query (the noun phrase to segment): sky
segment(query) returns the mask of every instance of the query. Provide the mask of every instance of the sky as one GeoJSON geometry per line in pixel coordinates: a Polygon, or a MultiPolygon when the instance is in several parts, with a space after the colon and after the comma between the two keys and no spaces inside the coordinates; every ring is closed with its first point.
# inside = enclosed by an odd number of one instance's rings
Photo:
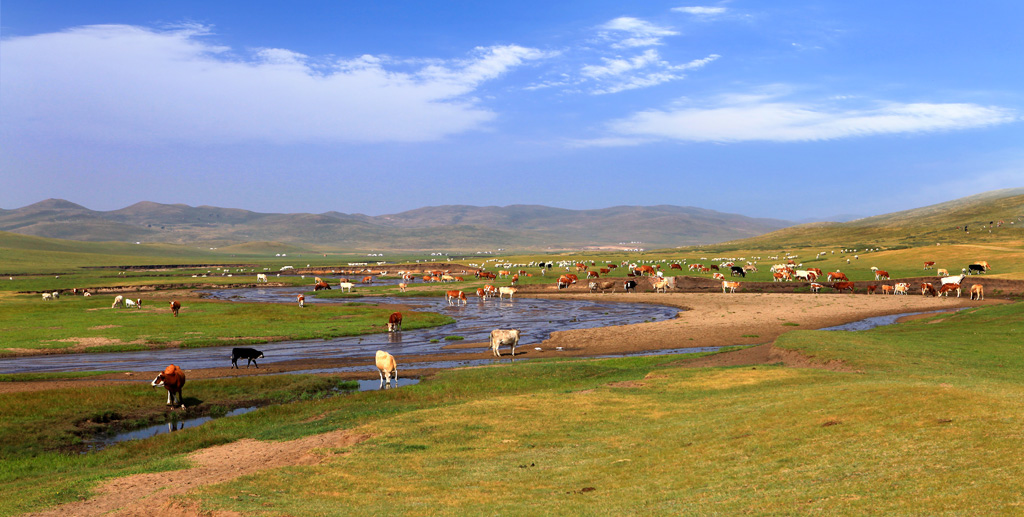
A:
{"type": "Polygon", "coordinates": [[[259,212],[388,214],[428,206],[537,204],[578,210],[628,205],[679,205],[785,220],[828,219],[840,214],[867,216],[924,206],[995,189],[1024,186],[1024,1],[996,0],[976,4],[947,1],[686,1],[353,2],[5,0],[0,9],[0,208],[14,209],[50,198],[62,198],[96,210],[115,210],[142,201],[240,208],[259,212]]]}

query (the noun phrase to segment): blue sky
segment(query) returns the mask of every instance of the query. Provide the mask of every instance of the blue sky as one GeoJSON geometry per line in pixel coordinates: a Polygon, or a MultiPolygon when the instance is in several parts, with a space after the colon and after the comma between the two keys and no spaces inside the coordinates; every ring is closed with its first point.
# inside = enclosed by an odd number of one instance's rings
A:
{"type": "Polygon", "coordinates": [[[142,200],[241,208],[263,212],[340,212],[377,215],[442,204],[498,205],[539,204],[575,209],[667,204],[794,220],[845,214],[872,215],[932,204],[988,190],[1024,186],[1024,59],[1024,3],[833,1],[609,2],[176,2],[7,0],[0,5],[0,207],[11,209],[56,196],[99,210],[118,209],[142,200]]]}

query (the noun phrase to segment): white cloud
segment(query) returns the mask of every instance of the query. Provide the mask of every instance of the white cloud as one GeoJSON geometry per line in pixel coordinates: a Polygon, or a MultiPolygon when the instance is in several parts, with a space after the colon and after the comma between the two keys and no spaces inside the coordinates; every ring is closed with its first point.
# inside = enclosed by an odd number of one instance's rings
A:
{"type": "Polygon", "coordinates": [[[621,17],[612,20],[600,26],[602,36],[607,39],[616,41],[612,44],[612,48],[628,48],[661,45],[663,37],[678,35],[679,33],[671,29],[657,26],[646,21],[630,17],[621,17]]]}
{"type": "Polygon", "coordinates": [[[702,67],[720,57],[716,54],[680,65],[673,65],[661,59],[657,51],[653,49],[648,49],[642,54],[629,59],[617,58],[602,58],[603,65],[589,65],[582,67],[581,74],[585,77],[597,81],[602,85],[592,90],[593,94],[606,94],[653,86],[686,77],[683,71],[702,67]]]}
{"type": "Polygon", "coordinates": [[[702,18],[709,18],[723,14],[728,10],[723,7],[691,6],[686,6],[684,7],[680,7],[672,8],[671,11],[689,14],[702,18]]]}
{"type": "Polygon", "coordinates": [[[637,141],[668,140],[703,142],[774,141],[783,142],[829,140],[863,136],[958,130],[1008,123],[1019,120],[1019,116],[1010,109],[966,103],[880,103],[859,109],[841,108],[833,105],[779,100],[771,94],[741,94],[723,96],[706,106],[684,104],[662,109],[646,110],[609,123],[607,127],[610,134],[602,138],[620,141],[633,139],[637,141]]]}
{"type": "Polygon", "coordinates": [[[496,116],[470,96],[483,85],[530,61],[551,56],[539,50],[512,45],[476,48],[465,59],[433,62],[416,66],[369,54],[349,60],[318,61],[287,49],[268,48],[252,50],[249,57],[240,57],[233,49],[208,43],[209,29],[196,25],[161,31],[126,25],[98,25],[0,41],[4,58],[0,100],[3,135],[32,134],[129,142],[174,140],[216,143],[250,141],[353,141],[357,142],[428,141],[479,128],[496,116]]]}

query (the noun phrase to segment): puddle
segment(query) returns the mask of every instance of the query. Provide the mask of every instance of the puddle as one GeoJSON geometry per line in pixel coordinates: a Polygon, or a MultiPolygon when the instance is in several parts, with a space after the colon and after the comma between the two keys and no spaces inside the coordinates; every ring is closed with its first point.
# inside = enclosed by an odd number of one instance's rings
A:
{"type": "Polygon", "coordinates": [[[934,314],[946,312],[944,309],[937,311],[930,311],[906,313],[873,317],[841,325],[819,329],[817,330],[836,331],[858,331],[867,330],[896,323],[900,318],[923,314],[934,314]]]}

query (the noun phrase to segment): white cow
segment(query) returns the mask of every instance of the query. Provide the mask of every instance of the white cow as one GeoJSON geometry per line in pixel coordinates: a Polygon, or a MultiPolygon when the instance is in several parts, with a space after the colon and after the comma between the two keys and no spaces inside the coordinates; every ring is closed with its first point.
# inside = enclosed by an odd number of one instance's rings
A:
{"type": "Polygon", "coordinates": [[[515,347],[517,346],[520,336],[520,330],[516,329],[509,329],[505,330],[499,329],[495,329],[490,334],[490,346],[494,355],[500,357],[501,355],[499,349],[500,345],[510,345],[512,350],[512,355],[514,358],[515,352],[515,347]]]}
{"type": "Polygon", "coordinates": [[[52,294],[53,293],[42,293],[42,300],[46,301],[50,301],[53,299],[52,294]]]}
{"type": "Polygon", "coordinates": [[[497,290],[499,290],[499,299],[503,299],[503,296],[507,294],[510,300],[512,299],[514,293],[517,292],[517,288],[513,287],[501,287],[497,290]]]}
{"type": "Polygon", "coordinates": [[[123,296],[121,295],[117,295],[114,299],[114,301],[111,307],[112,308],[114,308],[122,305],[123,300],[123,296]]]}
{"type": "Polygon", "coordinates": [[[354,285],[352,282],[341,282],[339,285],[340,290],[344,292],[347,288],[348,292],[352,292],[351,291],[354,285]]]}
{"type": "Polygon", "coordinates": [[[128,299],[124,299],[124,306],[127,308],[138,308],[141,304],[141,300],[133,300],[129,298],[128,299]]]}
{"type": "Polygon", "coordinates": [[[941,285],[950,284],[962,284],[965,279],[966,279],[966,275],[959,275],[957,276],[949,276],[941,278],[941,285]]]}
{"type": "Polygon", "coordinates": [[[380,375],[381,383],[379,388],[383,388],[386,382],[387,386],[391,387],[391,375],[394,374],[395,384],[397,388],[398,375],[397,368],[397,363],[394,357],[390,354],[381,350],[377,350],[375,358],[376,366],[380,375]]]}
{"type": "Polygon", "coordinates": [[[259,283],[268,283],[268,279],[266,274],[260,273],[256,275],[256,282],[259,283]]]}

